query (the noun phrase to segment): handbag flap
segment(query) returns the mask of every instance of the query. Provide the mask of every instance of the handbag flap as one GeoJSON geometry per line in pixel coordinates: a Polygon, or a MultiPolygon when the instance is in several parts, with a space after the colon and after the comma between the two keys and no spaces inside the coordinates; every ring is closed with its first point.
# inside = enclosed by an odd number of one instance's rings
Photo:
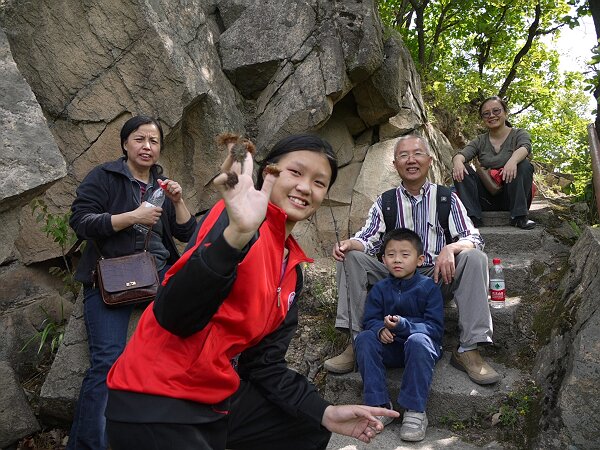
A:
{"type": "Polygon", "coordinates": [[[154,257],[150,252],[143,252],[135,254],[116,258],[99,259],[98,264],[98,273],[105,291],[111,293],[120,292],[152,286],[158,282],[158,277],[155,264],[154,257]]]}

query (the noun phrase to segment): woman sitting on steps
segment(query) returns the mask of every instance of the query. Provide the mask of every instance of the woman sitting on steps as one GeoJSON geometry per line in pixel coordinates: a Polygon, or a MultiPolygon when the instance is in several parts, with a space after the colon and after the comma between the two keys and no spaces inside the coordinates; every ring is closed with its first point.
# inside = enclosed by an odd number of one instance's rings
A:
{"type": "Polygon", "coordinates": [[[453,157],[453,176],[458,194],[475,226],[479,228],[482,224],[482,211],[511,211],[511,225],[524,229],[533,229],[536,224],[527,217],[532,198],[533,176],[534,168],[530,161],[531,153],[531,138],[525,130],[513,128],[507,120],[508,109],[506,103],[500,97],[494,96],[484,100],[479,109],[480,116],[488,131],[478,136],[453,157]],[[490,169],[497,169],[499,185],[496,189],[486,188],[486,179],[493,187],[494,183],[485,172],[490,169]],[[484,171],[476,173],[474,169],[464,164],[476,157],[484,171]]]}

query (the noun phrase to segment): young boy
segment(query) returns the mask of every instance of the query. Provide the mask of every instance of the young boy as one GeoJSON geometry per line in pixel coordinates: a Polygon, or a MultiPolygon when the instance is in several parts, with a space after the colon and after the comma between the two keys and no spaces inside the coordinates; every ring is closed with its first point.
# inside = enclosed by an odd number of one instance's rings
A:
{"type": "MultiPolygon", "coordinates": [[[[419,236],[411,230],[400,228],[387,233],[384,238],[382,260],[390,273],[389,277],[376,283],[368,294],[365,305],[363,331],[356,338],[355,343],[357,363],[363,380],[363,397],[366,405],[392,407],[386,384],[386,367],[404,367],[401,389],[397,401],[400,407],[405,409],[400,435],[401,439],[407,441],[420,441],[424,439],[428,422],[425,411],[435,364],[441,356],[441,346],[443,331],[443,300],[440,288],[432,279],[417,272],[417,268],[424,260],[422,243],[419,236]]],[[[382,416],[384,426],[394,419],[382,416]]]]}

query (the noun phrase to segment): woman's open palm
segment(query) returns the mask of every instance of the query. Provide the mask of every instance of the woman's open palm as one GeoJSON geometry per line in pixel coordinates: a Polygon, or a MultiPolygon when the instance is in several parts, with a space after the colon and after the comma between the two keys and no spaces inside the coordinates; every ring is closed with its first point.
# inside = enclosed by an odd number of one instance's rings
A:
{"type": "Polygon", "coordinates": [[[272,188],[276,177],[269,174],[265,176],[263,185],[261,190],[256,190],[252,176],[253,168],[253,162],[252,155],[248,152],[243,163],[237,162],[229,155],[221,167],[222,173],[214,179],[214,183],[224,199],[230,223],[229,226],[230,230],[229,237],[233,234],[247,242],[252,235],[256,232],[264,220],[272,188]],[[236,177],[238,182],[234,184],[236,177]]]}

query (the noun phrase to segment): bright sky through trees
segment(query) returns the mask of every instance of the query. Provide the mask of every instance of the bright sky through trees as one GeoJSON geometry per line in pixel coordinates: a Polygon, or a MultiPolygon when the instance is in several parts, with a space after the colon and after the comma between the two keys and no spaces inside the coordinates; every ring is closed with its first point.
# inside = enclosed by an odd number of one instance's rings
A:
{"type": "MultiPolygon", "coordinates": [[[[562,30],[557,42],[553,44],[550,38],[544,39],[546,43],[556,49],[560,54],[560,70],[563,71],[571,70],[585,72],[589,70],[588,63],[592,56],[592,48],[596,43],[596,34],[592,18],[588,16],[580,19],[580,25],[572,30],[566,27],[562,30]]],[[[596,107],[596,101],[590,93],[589,98],[589,115],[590,121],[594,120],[592,112],[596,107]]]]}

